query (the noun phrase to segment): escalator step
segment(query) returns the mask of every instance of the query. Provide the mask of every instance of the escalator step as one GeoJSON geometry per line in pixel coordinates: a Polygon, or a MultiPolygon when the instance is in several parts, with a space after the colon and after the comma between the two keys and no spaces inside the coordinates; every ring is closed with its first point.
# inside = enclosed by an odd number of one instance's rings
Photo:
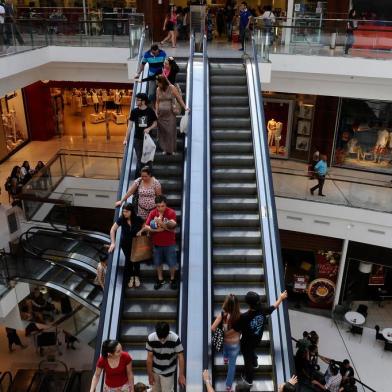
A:
{"type": "Polygon", "coordinates": [[[236,282],[264,282],[264,271],[262,267],[258,266],[249,267],[249,265],[243,267],[241,264],[237,265],[229,266],[227,264],[223,265],[214,267],[213,278],[214,283],[225,282],[229,281],[236,282]]]}
{"type": "Polygon", "coordinates": [[[244,248],[246,247],[240,248],[229,249],[226,247],[222,248],[213,248],[213,262],[230,262],[234,261],[241,262],[257,262],[262,263],[262,251],[259,247],[255,248],[244,248]]]}
{"type": "Polygon", "coordinates": [[[259,214],[255,213],[229,213],[222,212],[218,213],[213,213],[212,220],[214,227],[260,227],[260,221],[259,214]]]}
{"type": "Polygon", "coordinates": [[[213,211],[233,211],[234,206],[238,211],[246,210],[245,211],[255,210],[259,207],[257,198],[245,197],[241,197],[219,196],[220,197],[214,196],[212,200],[213,211]]]}
{"type": "Polygon", "coordinates": [[[175,319],[177,316],[177,303],[176,299],[169,300],[167,298],[160,301],[154,300],[154,302],[147,301],[139,301],[135,303],[134,299],[130,299],[126,298],[123,305],[123,320],[152,319],[156,320],[160,319],[164,320],[169,319],[175,319]]]}

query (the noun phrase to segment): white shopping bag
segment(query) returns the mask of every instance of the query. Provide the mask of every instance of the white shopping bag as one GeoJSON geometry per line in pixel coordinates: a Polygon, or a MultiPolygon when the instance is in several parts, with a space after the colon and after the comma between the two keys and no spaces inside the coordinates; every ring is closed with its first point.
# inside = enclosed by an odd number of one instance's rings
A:
{"type": "Polygon", "coordinates": [[[188,129],[189,116],[189,112],[186,111],[184,115],[182,117],[180,123],[180,132],[186,134],[188,129]]]}
{"type": "Polygon", "coordinates": [[[154,160],[155,153],[156,149],[156,146],[153,140],[149,134],[145,134],[144,137],[143,146],[143,150],[141,160],[142,163],[147,163],[154,160]]]}

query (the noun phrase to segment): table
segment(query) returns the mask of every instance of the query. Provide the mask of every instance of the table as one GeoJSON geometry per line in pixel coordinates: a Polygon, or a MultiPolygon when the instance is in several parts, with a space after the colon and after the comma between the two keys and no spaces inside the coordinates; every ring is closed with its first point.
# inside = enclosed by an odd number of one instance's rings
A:
{"type": "Polygon", "coordinates": [[[353,311],[350,311],[344,314],[346,315],[344,316],[347,322],[348,322],[352,325],[359,326],[365,323],[365,317],[361,314],[357,312],[353,311]]]}
{"type": "Polygon", "coordinates": [[[387,341],[392,343],[392,328],[384,328],[381,333],[382,333],[383,336],[387,341]]]}

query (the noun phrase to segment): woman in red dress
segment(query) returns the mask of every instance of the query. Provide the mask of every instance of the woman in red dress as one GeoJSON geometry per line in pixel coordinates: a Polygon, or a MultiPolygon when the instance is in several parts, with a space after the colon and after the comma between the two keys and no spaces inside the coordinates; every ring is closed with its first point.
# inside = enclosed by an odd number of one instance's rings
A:
{"type": "Polygon", "coordinates": [[[104,392],[134,392],[134,378],[132,368],[132,359],[128,353],[123,351],[120,343],[116,340],[107,340],[102,343],[101,355],[96,366],[96,370],[91,383],[90,392],[95,392],[102,372],[104,369],[104,392]]]}

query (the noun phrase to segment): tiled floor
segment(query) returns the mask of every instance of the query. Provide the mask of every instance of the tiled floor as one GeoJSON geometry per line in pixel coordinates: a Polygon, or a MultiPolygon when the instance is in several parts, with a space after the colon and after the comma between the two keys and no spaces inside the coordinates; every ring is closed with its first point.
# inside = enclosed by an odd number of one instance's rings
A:
{"type": "Polygon", "coordinates": [[[0,186],[2,191],[0,195],[0,202],[4,204],[8,204],[8,195],[4,188],[4,184],[12,169],[16,165],[21,165],[25,159],[30,162],[30,166],[34,168],[38,160],[46,162],[52,158],[60,149],[78,150],[85,151],[92,151],[111,152],[122,153],[123,149],[123,135],[119,136],[113,136],[108,143],[105,136],[89,135],[85,140],[79,136],[65,136],[62,138],[54,138],[48,141],[34,141],[29,143],[24,147],[0,165],[0,186]]]}
{"type": "MultiPolygon", "coordinates": [[[[378,392],[391,392],[390,379],[390,371],[392,364],[392,352],[385,352],[383,349],[383,342],[375,341],[375,330],[365,327],[364,332],[362,337],[352,335],[347,332],[349,325],[340,323],[338,327],[328,318],[323,317],[292,310],[289,311],[292,336],[296,338],[300,338],[304,330],[310,331],[315,330],[320,335],[319,349],[319,353],[324,356],[338,360],[349,359],[355,369],[356,377],[371,387],[378,392]]],[[[361,387],[357,391],[369,392],[361,387]]],[[[322,366],[323,371],[327,366],[320,361],[322,366]]]]}

